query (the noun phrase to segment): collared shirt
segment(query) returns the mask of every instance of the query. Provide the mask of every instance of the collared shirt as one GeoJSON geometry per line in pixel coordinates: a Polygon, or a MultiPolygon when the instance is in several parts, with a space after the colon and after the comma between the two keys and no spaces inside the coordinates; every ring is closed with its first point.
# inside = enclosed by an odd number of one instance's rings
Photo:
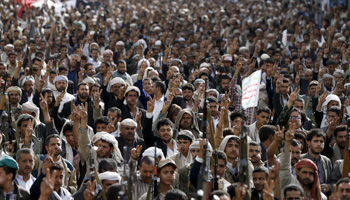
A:
{"type": "Polygon", "coordinates": [[[92,63],[94,65],[95,69],[99,67],[101,63],[102,62],[97,59],[97,61],[94,61],[94,59],[89,57],[88,60],[88,62],[92,63]]]}
{"type": "Polygon", "coordinates": [[[12,191],[8,193],[4,192],[3,193],[6,200],[16,200],[17,198],[17,193],[16,195],[15,190],[12,191]]]}
{"type": "Polygon", "coordinates": [[[36,178],[32,175],[30,173],[30,178],[26,181],[23,180],[23,176],[18,174],[17,173],[15,180],[18,185],[28,190],[29,192],[30,190],[30,189],[33,183],[35,182],[36,178]]]}
{"type": "Polygon", "coordinates": [[[149,183],[144,182],[141,176],[140,172],[137,172],[137,175],[136,182],[134,182],[135,187],[134,188],[134,199],[139,199],[143,194],[147,193],[149,185],[149,183]]]}
{"type": "Polygon", "coordinates": [[[155,104],[153,112],[153,124],[156,121],[163,107],[165,98],[164,99],[164,94],[159,100],[155,100],[155,104]]]}
{"type": "Polygon", "coordinates": [[[325,183],[325,173],[323,165],[321,158],[321,156],[317,159],[315,159],[310,153],[311,158],[312,158],[311,160],[315,163],[318,168],[318,175],[320,183],[321,184],[325,183]]]}

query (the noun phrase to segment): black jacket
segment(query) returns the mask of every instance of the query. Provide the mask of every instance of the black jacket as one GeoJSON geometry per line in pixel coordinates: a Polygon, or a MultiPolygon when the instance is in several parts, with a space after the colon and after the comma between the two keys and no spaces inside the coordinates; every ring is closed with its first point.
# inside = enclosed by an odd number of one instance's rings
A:
{"type": "Polygon", "coordinates": [[[130,160],[131,154],[130,146],[132,146],[134,149],[135,147],[136,149],[137,145],[142,145],[142,149],[140,153],[141,156],[142,154],[146,148],[146,147],[145,143],[143,139],[138,137],[136,133],[135,132],[135,137],[132,145],[128,144],[129,143],[125,140],[123,136],[117,137],[116,138],[118,142],[118,147],[123,156],[124,160],[130,160]],[[123,151],[124,146],[130,147],[127,149],[126,156],[124,156],[124,149],[123,151]]]}
{"type": "MultiPolygon", "coordinates": [[[[94,121],[93,116],[94,104],[88,96],[87,103],[88,101],[88,124],[90,127],[94,127],[94,121]]],[[[68,118],[71,113],[71,102],[66,102],[63,107],[62,112],[61,110],[60,116],[63,118],[68,118]]],[[[74,105],[77,106],[81,104],[82,103],[77,96],[74,100],[74,105]]]]}
{"type": "Polygon", "coordinates": [[[153,118],[154,117],[150,118],[145,117],[144,121],[143,134],[146,147],[147,148],[154,146],[154,145],[156,141],[156,147],[160,148],[163,152],[164,156],[167,157],[167,147],[165,143],[163,142],[159,136],[155,136],[152,131],[152,122],[153,118]]]}

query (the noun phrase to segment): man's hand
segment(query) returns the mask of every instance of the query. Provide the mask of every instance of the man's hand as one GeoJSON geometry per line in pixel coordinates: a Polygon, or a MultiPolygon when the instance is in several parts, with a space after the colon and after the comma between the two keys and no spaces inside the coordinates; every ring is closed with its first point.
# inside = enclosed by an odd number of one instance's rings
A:
{"type": "Polygon", "coordinates": [[[283,125],[282,130],[278,124],[277,126],[277,133],[275,134],[275,138],[276,142],[280,143],[283,139],[284,138],[284,134],[285,128],[283,125]]]}
{"type": "Polygon", "coordinates": [[[121,87],[119,91],[118,99],[120,99],[120,100],[124,99],[124,95],[128,87],[128,84],[125,84],[125,86],[121,87]]]}
{"type": "Polygon", "coordinates": [[[40,107],[43,112],[48,112],[48,108],[47,97],[48,94],[46,92],[45,97],[41,94],[40,95],[41,100],[40,103],[40,107]]]}
{"type": "Polygon", "coordinates": [[[161,112],[164,113],[166,113],[170,107],[172,102],[174,98],[174,94],[171,93],[169,96],[169,97],[165,103],[164,101],[163,107],[161,112]]]}
{"type": "Polygon", "coordinates": [[[296,124],[291,122],[289,122],[289,129],[285,134],[285,142],[287,143],[291,143],[294,138],[294,132],[296,124]]]}
{"type": "Polygon", "coordinates": [[[115,126],[117,122],[117,118],[112,119],[114,120],[110,120],[109,124],[107,126],[107,131],[108,133],[112,133],[116,131],[117,130],[116,126],[115,126]]]}
{"type": "Polygon", "coordinates": [[[137,161],[140,155],[142,149],[142,145],[137,145],[137,147],[131,150],[131,157],[132,159],[137,161]]]}
{"type": "Polygon", "coordinates": [[[265,182],[265,188],[263,192],[263,199],[266,200],[274,200],[274,181],[272,180],[270,180],[268,185],[266,181],[265,182]]]}
{"type": "Polygon", "coordinates": [[[279,175],[280,165],[279,161],[278,163],[276,159],[275,164],[276,165],[271,166],[269,169],[269,174],[268,179],[271,180],[275,180],[279,175]]]}
{"type": "Polygon", "coordinates": [[[325,90],[323,94],[321,95],[319,99],[319,103],[323,104],[326,100],[326,99],[329,94],[329,92],[325,90]]]}
{"type": "Polygon", "coordinates": [[[155,98],[152,98],[150,95],[149,98],[150,99],[147,103],[147,112],[149,113],[153,113],[153,112],[155,105],[155,98]]]}
{"type": "Polygon", "coordinates": [[[42,171],[44,172],[45,171],[46,176],[41,183],[40,188],[40,199],[43,198],[43,197],[48,199],[48,198],[51,194],[54,188],[57,171],[55,169],[52,173],[52,176],[50,173],[50,169],[48,168],[44,168],[46,169],[42,171]]]}
{"type": "Polygon", "coordinates": [[[328,129],[329,129],[333,132],[335,130],[339,123],[340,118],[338,117],[336,117],[330,121],[328,129]]]}
{"type": "Polygon", "coordinates": [[[31,138],[34,131],[34,119],[31,119],[28,126],[25,130],[25,135],[24,144],[30,144],[31,142],[31,138]]]}
{"type": "Polygon", "coordinates": [[[53,163],[53,158],[55,154],[55,151],[50,148],[49,149],[48,153],[44,161],[43,172],[42,170],[43,174],[46,174],[47,170],[48,168],[48,170],[52,167],[53,163]]]}
{"type": "Polygon", "coordinates": [[[295,79],[295,85],[298,87],[300,83],[300,77],[301,73],[299,72],[297,72],[295,79]]]}
{"type": "Polygon", "coordinates": [[[290,94],[289,99],[288,101],[292,104],[289,106],[292,106],[298,97],[298,95],[300,91],[300,89],[295,88],[295,90],[290,94]]]}
{"type": "Polygon", "coordinates": [[[58,107],[62,101],[62,100],[66,93],[66,91],[62,91],[61,94],[59,94],[56,98],[55,106],[58,107]]]}
{"type": "Polygon", "coordinates": [[[321,191],[324,193],[326,193],[330,191],[330,189],[328,185],[326,184],[321,184],[321,191]]]}
{"type": "Polygon", "coordinates": [[[95,198],[95,191],[96,181],[95,179],[91,185],[91,181],[88,181],[88,186],[86,190],[84,191],[83,195],[85,200],[94,200],[95,198]]]}

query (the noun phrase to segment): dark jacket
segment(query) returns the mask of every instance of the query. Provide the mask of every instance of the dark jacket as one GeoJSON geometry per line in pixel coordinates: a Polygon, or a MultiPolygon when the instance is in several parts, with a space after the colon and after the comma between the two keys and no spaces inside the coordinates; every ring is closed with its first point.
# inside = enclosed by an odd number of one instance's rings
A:
{"type": "Polygon", "coordinates": [[[117,142],[118,140],[118,147],[123,156],[124,160],[130,160],[131,154],[131,149],[137,147],[137,145],[142,145],[142,149],[140,153],[141,156],[146,147],[145,143],[143,139],[138,137],[136,133],[135,132],[135,137],[132,145],[128,144],[128,143],[124,138],[123,136],[117,137],[116,138],[117,142]],[[126,155],[125,154],[124,149],[123,151],[124,146],[129,147],[127,150],[126,155]]]}
{"type": "MultiPolygon", "coordinates": [[[[131,111],[129,107],[130,106],[128,106],[123,103],[124,99],[123,100],[117,99],[116,102],[116,107],[117,107],[121,110],[122,114],[121,116],[121,120],[125,120],[123,119],[129,118],[133,119],[132,114],[131,116],[131,111]]],[[[140,111],[138,112],[142,112],[141,121],[141,125],[143,128],[143,122],[146,115],[146,111],[143,109],[138,107],[136,108],[140,111]]]]}
{"type": "MultiPolygon", "coordinates": [[[[29,191],[28,191],[24,188],[18,185],[17,184],[14,180],[13,183],[14,181],[14,190],[17,195],[17,196],[16,200],[31,200],[30,195],[29,191]]],[[[0,200],[4,200],[7,198],[3,196],[5,195],[4,194],[2,189],[0,189],[0,200]]]]}
{"type": "Polygon", "coordinates": [[[160,137],[154,135],[152,131],[152,124],[153,118],[154,117],[150,118],[145,117],[144,121],[143,134],[146,147],[147,148],[154,146],[154,145],[156,141],[156,147],[160,148],[162,151],[165,157],[167,157],[167,148],[166,144],[162,141],[160,137]]]}
{"type": "MultiPolygon", "coordinates": [[[[94,127],[94,121],[93,116],[94,104],[88,96],[87,103],[88,101],[88,124],[90,127],[94,127]]],[[[66,102],[63,107],[62,112],[61,111],[60,116],[64,118],[68,118],[71,113],[71,102],[66,102]]],[[[74,100],[74,105],[77,106],[81,104],[82,103],[78,97],[77,96],[74,100]]]]}
{"type": "Polygon", "coordinates": [[[108,109],[112,107],[116,107],[117,106],[116,102],[116,98],[114,94],[110,92],[107,92],[107,85],[102,84],[100,87],[101,90],[102,88],[101,98],[105,104],[105,108],[104,115],[107,115],[108,111],[108,109]]]}

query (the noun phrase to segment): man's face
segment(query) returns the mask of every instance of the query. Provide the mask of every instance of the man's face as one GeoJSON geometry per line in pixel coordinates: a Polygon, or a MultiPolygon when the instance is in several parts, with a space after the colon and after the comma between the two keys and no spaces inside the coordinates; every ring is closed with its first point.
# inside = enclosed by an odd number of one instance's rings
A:
{"type": "Polygon", "coordinates": [[[325,87],[329,87],[328,88],[332,86],[332,78],[325,78],[323,81],[325,87]]]}
{"type": "Polygon", "coordinates": [[[225,91],[229,91],[230,80],[228,79],[223,79],[220,83],[221,88],[225,91]]]}
{"type": "Polygon", "coordinates": [[[117,69],[120,74],[125,74],[126,70],[126,65],[123,63],[118,63],[117,69]]]}
{"type": "Polygon", "coordinates": [[[34,85],[32,81],[27,81],[23,86],[24,91],[28,93],[29,94],[31,94],[32,93],[34,89],[34,85]]]}
{"type": "Polygon", "coordinates": [[[120,130],[123,137],[127,140],[133,140],[135,138],[136,128],[137,127],[133,127],[122,125],[121,126],[121,130],[120,130]]]}
{"type": "Polygon", "coordinates": [[[15,65],[16,63],[16,55],[10,55],[8,58],[11,65],[15,65]]]}
{"type": "Polygon", "coordinates": [[[126,94],[126,98],[125,98],[128,104],[135,105],[137,103],[138,99],[138,97],[139,97],[137,92],[135,91],[130,91],[126,94]]]}
{"type": "Polygon", "coordinates": [[[335,82],[337,82],[341,80],[341,79],[345,77],[341,76],[343,75],[337,74],[335,75],[334,76],[335,82]]]}
{"type": "Polygon", "coordinates": [[[122,52],[124,48],[124,45],[116,45],[117,52],[122,52]]]}
{"type": "Polygon", "coordinates": [[[4,65],[0,65],[0,76],[4,76],[6,72],[6,67],[4,65]]]}
{"type": "Polygon", "coordinates": [[[51,138],[49,142],[46,147],[46,149],[49,153],[49,150],[53,151],[55,156],[58,156],[62,151],[61,144],[61,140],[58,138],[51,138]]]}
{"type": "Polygon", "coordinates": [[[289,83],[286,83],[282,82],[281,86],[280,90],[281,88],[281,94],[283,95],[287,95],[289,91],[289,83]]]}
{"type": "Polygon", "coordinates": [[[334,120],[336,120],[334,119],[340,116],[335,112],[331,111],[329,111],[328,114],[328,120],[327,118],[328,122],[329,123],[334,120]]]}
{"type": "Polygon", "coordinates": [[[60,53],[63,55],[67,55],[68,51],[69,50],[65,47],[60,49],[60,53]]]}
{"type": "Polygon", "coordinates": [[[302,200],[303,198],[301,195],[300,191],[297,191],[293,190],[291,191],[287,191],[286,193],[286,197],[285,195],[284,200],[293,200],[291,199],[296,200],[302,200]]]}
{"type": "Polygon", "coordinates": [[[298,175],[299,175],[299,181],[303,186],[307,186],[311,185],[315,181],[314,178],[314,170],[308,167],[305,167],[301,168],[298,175]]]}
{"type": "Polygon", "coordinates": [[[112,85],[110,90],[111,90],[112,93],[116,96],[118,96],[119,95],[119,91],[122,86],[124,86],[124,85],[120,83],[115,83],[117,84],[112,85]]]}
{"type": "Polygon", "coordinates": [[[301,148],[299,146],[295,146],[291,145],[291,149],[292,153],[291,162],[292,166],[293,166],[299,161],[301,153],[301,148]]]}
{"type": "Polygon", "coordinates": [[[107,68],[105,63],[101,63],[100,67],[99,67],[101,75],[102,74],[106,74],[107,72],[107,68]]]}
{"type": "Polygon", "coordinates": [[[72,56],[70,60],[70,65],[72,66],[76,66],[77,58],[76,56],[72,56]]]}
{"type": "Polygon", "coordinates": [[[172,127],[168,125],[163,125],[165,126],[160,126],[159,130],[158,131],[160,137],[162,141],[164,141],[166,143],[170,142],[173,136],[173,134],[172,127]]]}
{"type": "Polygon", "coordinates": [[[0,167],[0,187],[2,187],[6,184],[12,181],[12,177],[15,176],[14,174],[10,173],[11,174],[6,174],[6,173],[3,167],[0,167]]]}
{"type": "Polygon", "coordinates": [[[68,71],[66,70],[61,70],[59,73],[59,75],[67,76],[68,75],[68,71]]]}
{"type": "Polygon", "coordinates": [[[184,113],[180,121],[180,126],[181,128],[186,130],[190,129],[190,128],[192,125],[192,119],[191,115],[190,115],[186,113],[184,113]]]}
{"type": "Polygon", "coordinates": [[[110,186],[116,183],[118,183],[118,181],[116,180],[103,180],[102,182],[103,188],[105,192],[105,195],[107,193],[110,186]]]}
{"type": "Polygon", "coordinates": [[[180,139],[178,141],[178,149],[183,155],[187,155],[188,151],[189,151],[189,147],[191,144],[192,143],[188,140],[180,139]]]}
{"type": "Polygon", "coordinates": [[[169,186],[172,185],[173,182],[175,178],[175,167],[171,165],[166,165],[165,167],[161,168],[160,173],[160,182],[165,185],[169,186]]]}
{"type": "Polygon", "coordinates": [[[270,114],[266,112],[262,112],[258,115],[256,115],[257,124],[261,126],[266,125],[267,125],[269,120],[270,114]]]}
{"type": "Polygon", "coordinates": [[[151,90],[151,94],[154,95],[156,95],[158,91],[159,87],[158,88],[156,84],[152,84],[151,90]]]}
{"type": "Polygon", "coordinates": [[[93,97],[95,93],[99,91],[99,86],[98,88],[95,84],[95,86],[92,86],[91,91],[89,93],[90,96],[93,97]]]}
{"type": "Polygon", "coordinates": [[[227,156],[229,159],[233,159],[233,160],[237,158],[239,154],[239,143],[233,139],[231,139],[226,145],[225,152],[227,156]]]}
{"type": "Polygon", "coordinates": [[[20,96],[18,92],[13,91],[8,93],[10,102],[12,104],[18,104],[20,99],[20,96]]]}
{"type": "Polygon", "coordinates": [[[332,100],[327,104],[327,107],[328,109],[333,106],[335,106],[339,107],[340,106],[338,101],[332,100]]]}
{"type": "Polygon", "coordinates": [[[109,143],[104,142],[100,141],[98,144],[98,147],[97,152],[98,156],[103,158],[108,157],[109,157],[112,151],[113,151],[113,147],[110,147],[109,143]]]}
{"type": "Polygon", "coordinates": [[[78,88],[78,93],[79,97],[83,99],[87,99],[89,96],[89,89],[88,85],[80,85],[79,90],[78,88]]]}
{"type": "Polygon", "coordinates": [[[111,59],[111,55],[109,54],[105,55],[103,55],[103,60],[106,61],[110,61],[111,59]]]}
{"type": "Polygon", "coordinates": [[[65,135],[67,143],[68,142],[73,148],[75,146],[75,142],[73,132],[71,131],[66,131],[65,135]]]}
{"type": "Polygon", "coordinates": [[[20,156],[20,160],[17,161],[17,162],[19,166],[19,174],[23,175],[25,174],[29,174],[33,171],[34,165],[34,156],[31,154],[25,153],[21,153],[20,156]]]}
{"type": "Polygon", "coordinates": [[[29,119],[25,121],[23,120],[21,123],[20,130],[19,131],[21,135],[25,134],[25,131],[30,124],[30,120],[29,119]]]}
{"type": "Polygon", "coordinates": [[[150,183],[151,182],[154,168],[154,165],[152,164],[149,165],[145,163],[142,163],[140,167],[140,172],[142,180],[146,183],[150,183]]]}
{"type": "Polygon", "coordinates": [[[100,123],[96,124],[96,132],[107,131],[107,125],[104,123],[100,123]]]}
{"type": "Polygon", "coordinates": [[[63,80],[59,80],[61,81],[57,81],[55,84],[56,88],[58,92],[61,92],[65,90],[67,86],[67,82],[63,80]]]}
{"type": "Polygon", "coordinates": [[[194,93],[192,90],[186,89],[184,90],[183,91],[183,99],[186,101],[190,101],[191,100],[194,93]]]}
{"type": "Polygon", "coordinates": [[[56,169],[56,175],[54,183],[54,189],[57,193],[59,191],[63,184],[63,170],[59,170],[57,171],[56,169]]]}
{"type": "Polygon", "coordinates": [[[92,50],[91,55],[91,56],[95,61],[98,57],[98,51],[96,50],[92,50]]]}
{"type": "Polygon", "coordinates": [[[244,120],[240,117],[237,117],[232,121],[231,122],[232,127],[239,125],[241,125],[243,121],[244,120]]]}
{"type": "Polygon", "coordinates": [[[344,149],[345,148],[346,140],[347,131],[339,131],[337,134],[336,141],[337,145],[342,149],[344,149]]]}
{"type": "Polygon", "coordinates": [[[315,96],[317,86],[315,85],[313,85],[309,87],[309,92],[311,96],[315,96]]]}
{"type": "Polygon", "coordinates": [[[267,178],[264,172],[256,172],[252,174],[253,176],[253,181],[255,188],[259,193],[263,191],[264,189],[264,184],[266,180],[267,182],[267,178]]]}
{"type": "Polygon", "coordinates": [[[313,137],[311,141],[307,141],[308,144],[311,152],[314,154],[319,154],[323,151],[324,147],[324,138],[322,137],[313,137]]]}
{"type": "Polygon", "coordinates": [[[193,159],[195,159],[195,158],[198,154],[200,150],[201,149],[194,148],[190,150],[191,154],[193,159]]]}
{"type": "Polygon", "coordinates": [[[152,82],[149,80],[144,80],[143,85],[143,89],[147,92],[148,90],[150,94],[152,90],[152,82]]]}
{"type": "Polygon", "coordinates": [[[306,81],[311,82],[312,80],[312,74],[313,76],[312,71],[308,70],[307,73],[306,71],[304,77],[306,81]]]}
{"type": "Polygon", "coordinates": [[[257,146],[249,145],[249,157],[251,161],[253,164],[256,163],[260,162],[261,158],[261,153],[260,146],[257,146]]]}
{"type": "Polygon", "coordinates": [[[328,65],[327,67],[330,74],[333,74],[336,68],[336,65],[328,65]]]}
{"type": "Polygon", "coordinates": [[[305,110],[304,109],[304,103],[300,101],[295,101],[293,107],[299,109],[301,111],[305,110]]]}
{"type": "MultiPolygon", "coordinates": [[[[216,164],[218,164],[216,170],[217,170],[217,174],[218,174],[220,178],[223,177],[223,176],[225,172],[227,167],[225,161],[226,160],[220,159],[218,159],[218,163],[216,164]]],[[[214,167],[215,167],[213,163],[211,165],[211,172],[214,172],[214,167]]]]}
{"type": "Polygon", "coordinates": [[[338,193],[341,198],[339,199],[343,200],[347,200],[350,199],[350,184],[348,183],[342,182],[344,183],[339,184],[338,189],[338,193]]]}
{"type": "Polygon", "coordinates": [[[300,114],[296,111],[293,111],[290,116],[289,121],[290,122],[295,123],[296,125],[295,129],[299,129],[301,126],[301,118],[300,114]]]}
{"type": "Polygon", "coordinates": [[[85,71],[87,75],[91,77],[95,75],[96,71],[95,73],[94,65],[89,65],[86,69],[85,71]]]}
{"type": "Polygon", "coordinates": [[[209,103],[211,114],[211,116],[217,116],[215,115],[219,114],[218,107],[217,103],[213,102],[211,102],[209,103]]]}

